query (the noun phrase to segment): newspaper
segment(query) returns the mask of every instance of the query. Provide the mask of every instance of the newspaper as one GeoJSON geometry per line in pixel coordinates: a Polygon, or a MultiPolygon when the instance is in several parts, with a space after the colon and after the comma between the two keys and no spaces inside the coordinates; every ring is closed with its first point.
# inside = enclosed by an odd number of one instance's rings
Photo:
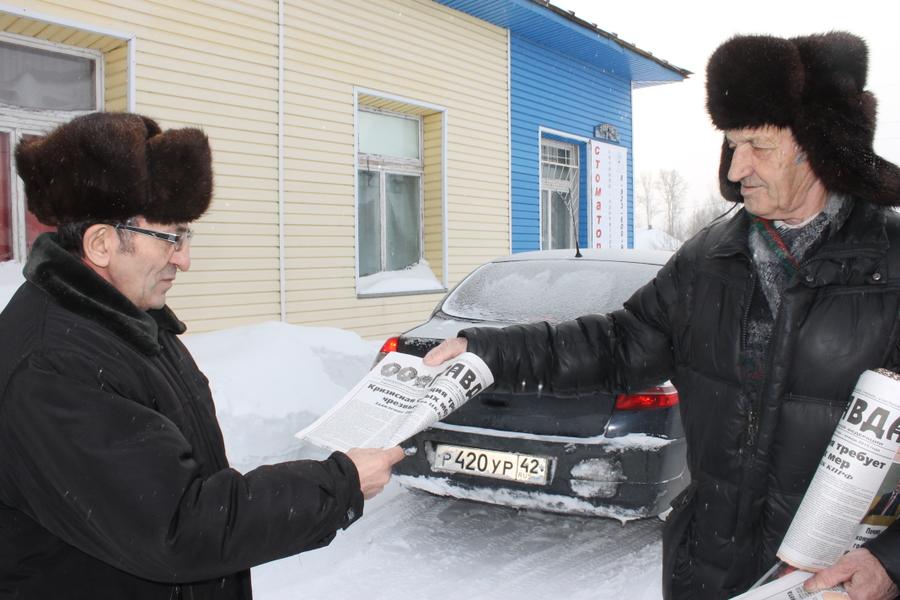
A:
{"type": "Polygon", "coordinates": [[[802,591],[802,582],[814,572],[833,565],[845,552],[859,547],[879,534],[896,519],[900,507],[900,376],[888,370],[865,371],[860,377],[809,486],[777,553],[780,562],[749,591],[732,600],[760,600],[835,599],[849,597],[838,588],[813,594],[802,591]]]}
{"type": "Polygon", "coordinates": [[[834,432],[823,457],[777,554],[780,559],[795,567],[809,571],[816,571],[832,565],[853,545],[860,545],[877,534],[874,530],[869,534],[865,525],[861,526],[875,499],[895,490],[898,475],[897,454],[900,443],[900,382],[892,372],[866,370],[859,379],[846,409],[834,432]]]}
{"type": "Polygon", "coordinates": [[[466,352],[438,366],[433,367],[424,365],[422,358],[392,351],[380,362],[330,410],[308,427],[294,435],[299,438],[331,450],[346,451],[353,447],[376,448],[387,448],[398,444],[418,433],[460,407],[471,398],[494,382],[493,377],[487,365],[475,354],[466,352]]]}
{"type": "Polygon", "coordinates": [[[844,592],[836,588],[817,592],[808,592],[804,590],[803,583],[814,574],[800,570],[795,570],[764,586],[753,589],[730,600],[845,600],[850,597],[844,592]]]}

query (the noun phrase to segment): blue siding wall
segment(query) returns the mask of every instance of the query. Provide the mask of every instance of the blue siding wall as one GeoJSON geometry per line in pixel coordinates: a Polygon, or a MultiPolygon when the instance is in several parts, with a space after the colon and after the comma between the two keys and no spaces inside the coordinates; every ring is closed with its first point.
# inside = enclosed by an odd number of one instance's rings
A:
{"type": "MultiPolygon", "coordinates": [[[[620,145],[628,149],[627,177],[628,195],[628,246],[633,247],[632,125],[631,81],[605,74],[595,66],[577,61],[532,43],[516,35],[511,35],[511,176],[512,198],[512,252],[540,249],[540,126],[583,138],[592,138],[595,124],[610,123],[618,129],[620,145]]],[[[579,244],[586,246],[586,234],[588,183],[586,176],[586,144],[581,143],[580,222],[579,244]]],[[[577,143],[574,139],[552,136],[556,139],[577,143]]]]}

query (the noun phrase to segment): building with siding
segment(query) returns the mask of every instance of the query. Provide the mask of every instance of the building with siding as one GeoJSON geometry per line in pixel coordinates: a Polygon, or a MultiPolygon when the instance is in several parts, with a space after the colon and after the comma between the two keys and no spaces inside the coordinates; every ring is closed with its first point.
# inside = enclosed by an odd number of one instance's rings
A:
{"type": "MultiPolygon", "coordinates": [[[[10,53],[18,55],[24,66],[15,71],[4,68],[0,88],[23,87],[21,81],[33,81],[34,93],[17,104],[0,97],[0,170],[15,171],[10,150],[21,136],[41,132],[80,113],[101,109],[138,111],[154,117],[165,127],[199,126],[209,135],[215,156],[216,185],[214,202],[207,216],[198,223],[192,270],[180,277],[170,302],[195,331],[279,317],[278,183],[278,92],[277,15],[275,5],[255,2],[198,2],[158,1],[131,3],[100,0],[32,1],[0,5],[0,48],[4,67],[10,64],[10,53]],[[86,53],[94,56],[85,73],[74,73],[63,65],[48,64],[49,58],[77,56],[86,53]],[[88,103],[74,106],[66,101],[68,94],[86,80],[95,82],[98,90],[88,103]]],[[[21,184],[13,177],[5,191],[13,213],[11,255],[16,260],[23,260],[31,230],[26,222],[21,184]]]]}
{"type": "Polygon", "coordinates": [[[544,1],[524,0],[498,1],[464,0],[437,0],[442,3],[507,29],[510,37],[511,187],[511,252],[574,247],[576,233],[580,247],[633,247],[632,91],[638,88],[684,80],[690,72],[672,65],[544,1]]]}
{"type": "Polygon", "coordinates": [[[583,26],[532,0],[497,0],[480,4],[526,11],[517,25],[431,0],[149,0],[135,4],[103,0],[22,0],[0,6],[0,194],[0,260],[24,260],[30,241],[42,228],[27,214],[11,151],[17,140],[91,110],[128,110],[150,115],[167,127],[200,126],[211,137],[217,183],[212,208],[195,226],[192,267],[169,294],[170,303],[194,332],[269,320],[347,328],[373,339],[396,333],[424,318],[444,291],[481,262],[513,250],[532,248],[539,237],[540,140],[592,135],[591,122],[619,113],[620,139],[630,139],[630,90],[635,80],[618,72],[606,74],[569,48],[580,38],[564,38],[555,46],[526,32],[560,18],[570,33],[583,26]],[[565,76],[548,67],[543,76],[577,79],[583,90],[595,85],[616,89],[577,117],[567,112],[582,101],[573,96],[566,111],[551,115],[552,101],[528,105],[536,89],[528,73],[553,56],[565,58],[565,76]],[[34,77],[50,64],[55,75],[34,77]]]}

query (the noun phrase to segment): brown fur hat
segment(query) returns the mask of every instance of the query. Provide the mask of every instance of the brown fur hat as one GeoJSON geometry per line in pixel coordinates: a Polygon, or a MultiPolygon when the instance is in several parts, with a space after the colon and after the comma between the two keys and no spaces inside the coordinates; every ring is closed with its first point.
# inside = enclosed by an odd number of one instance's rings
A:
{"type": "Polygon", "coordinates": [[[197,219],[206,211],[211,201],[213,182],[210,147],[206,135],[198,129],[188,128],[162,131],[154,120],[136,114],[99,112],[78,117],[58,127],[47,135],[19,142],[15,152],[18,174],[24,181],[28,207],[42,223],[49,225],[82,221],[117,222],[141,215],[151,222],[166,224],[189,222],[197,219]]]}
{"type": "MultiPolygon", "coordinates": [[[[797,142],[805,152],[814,173],[829,191],[843,193],[881,205],[900,205],[900,168],[875,154],[873,144],[876,121],[876,101],[873,94],[865,90],[868,62],[868,48],[861,38],[844,31],[786,39],[768,36],[737,36],[725,42],[712,55],[707,66],[707,108],[715,126],[722,130],[770,126],[790,128],[797,142]]],[[[741,203],[740,185],[727,180],[733,152],[723,140],[719,173],[721,192],[726,199],[741,203]]]]}

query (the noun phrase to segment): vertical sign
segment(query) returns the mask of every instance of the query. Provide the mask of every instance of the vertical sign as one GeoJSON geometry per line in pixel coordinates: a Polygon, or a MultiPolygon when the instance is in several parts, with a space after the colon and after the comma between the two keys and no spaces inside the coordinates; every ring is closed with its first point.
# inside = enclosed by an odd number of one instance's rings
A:
{"type": "Polygon", "coordinates": [[[589,144],[590,158],[590,189],[591,193],[590,210],[589,244],[593,248],[626,248],[628,243],[627,178],[627,148],[591,139],[589,144]]]}

